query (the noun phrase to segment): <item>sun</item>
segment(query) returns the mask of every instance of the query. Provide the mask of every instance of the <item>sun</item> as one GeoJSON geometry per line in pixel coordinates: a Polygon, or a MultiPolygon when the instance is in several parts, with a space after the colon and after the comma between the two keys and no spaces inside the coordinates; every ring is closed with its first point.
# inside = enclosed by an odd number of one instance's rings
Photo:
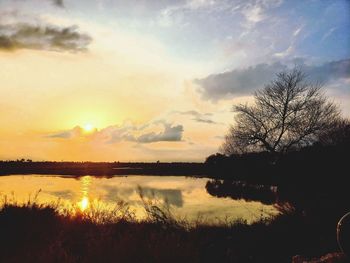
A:
{"type": "Polygon", "coordinates": [[[83,127],[84,131],[88,133],[93,131],[94,130],[94,126],[90,123],[86,123],[83,127]]]}

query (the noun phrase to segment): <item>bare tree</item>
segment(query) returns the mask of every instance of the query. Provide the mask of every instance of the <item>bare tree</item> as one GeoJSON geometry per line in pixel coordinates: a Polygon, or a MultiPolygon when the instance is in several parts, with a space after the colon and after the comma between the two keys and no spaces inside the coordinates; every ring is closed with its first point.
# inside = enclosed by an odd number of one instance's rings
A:
{"type": "Polygon", "coordinates": [[[338,121],[333,124],[331,128],[322,133],[319,134],[318,141],[321,145],[328,146],[334,146],[339,145],[348,147],[350,144],[350,120],[348,119],[339,119],[338,121]]]}
{"type": "Polygon", "coordinates": [[[222,147],[222,151],[226,154],[257,151],[267,151],[273,153],[283,153],[295,148],[312,144],[317,139],[319,134],[324,132],[332,126],[340,117],[340,113],[337,106],[326,98],[322,91],[322,85],[319,83],[307,83],[305,74],[298,67],[292,70],[276,74],[276,79],[259,91],[255,92],[253,105],[241,104],[233,107],[237,115],[235,117],[235,124],[231,127],[229,132],[222,147]]]}

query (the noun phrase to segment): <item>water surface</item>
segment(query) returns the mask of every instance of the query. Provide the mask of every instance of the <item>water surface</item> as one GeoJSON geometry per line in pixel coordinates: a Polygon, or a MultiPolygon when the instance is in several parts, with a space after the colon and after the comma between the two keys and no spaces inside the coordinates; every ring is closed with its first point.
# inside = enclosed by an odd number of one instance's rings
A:
{"type": "Polygon", "coordinates": [[[9,175],[11,176],[0,176],[0,194],[2,198],[13,198],[18,202],[26,202],[30,199],[33,200],[38,192],[40,191],[36,198],[36,202],[43,203],[50,203],[59,201],[59,205],[63,207],[74,207],[83,211],[88,210],[92,205],[97,203],[109,208],[113,207],[120,201],[127,202],[132,210],[138,218],[142,219],[145,215],[140,196],[139,189],[141,189],[144,198],[154,203],[161,204],[167,203],[175,216],[179,218],[185,218],[189,220],[195,220],[199,217],[205,220],[210,221],[243,219],[252,222],[266,216],[276,213],[276,210],[271,206],[263,204],[259,202],[249,202],[242,200],[234,200],[230,198],[220,198],[212,196],[206,191],[205,185],[209,179],[178,176],[117,176],[109,178],[94,177],[90,176],[77,177],[46,175],[9,175]]]}

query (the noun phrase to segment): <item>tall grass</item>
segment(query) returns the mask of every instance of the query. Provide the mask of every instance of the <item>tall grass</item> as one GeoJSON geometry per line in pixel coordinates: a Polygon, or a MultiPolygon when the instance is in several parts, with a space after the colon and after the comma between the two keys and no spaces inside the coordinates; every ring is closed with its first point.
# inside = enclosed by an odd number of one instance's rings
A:
{"type": "MultiPolygon", "coordinates": [[[[270,220],[264,218],[257,222],[250,224],[242,220],[229,221],[224,219],[221,224],[213,225],[200,218],[194,223],[183,219],[175,219],[167,203],[159,204],[151,198],[146,198],[141,189],[138,190],[147,216],[144,220],[137,219],[126,202],[118,202],[114,209],[107,210],[100,206],[91,205],[86,211],[82,212],[77,209],[75,213],[60,210],[59,201],[51,204],[38,204],[37,199],[37,194],[24,203],[18,203],[13,197],[4,197],[0,210],[0,262],[182,262],[291,262],[293,256],[300,254],[310,258],[337,251],[335,235],[330,234],[308,220],[304,215],[296,213],[293,209],[284,206],[284,213],[270,220]]],[[[337,262],[346,262],[341,257],[337,262]]]]}

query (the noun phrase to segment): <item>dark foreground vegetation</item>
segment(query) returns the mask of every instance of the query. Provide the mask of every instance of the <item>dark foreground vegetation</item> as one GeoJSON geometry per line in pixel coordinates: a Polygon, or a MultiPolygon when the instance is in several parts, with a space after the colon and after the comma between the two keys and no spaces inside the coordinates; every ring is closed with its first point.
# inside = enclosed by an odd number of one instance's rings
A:
{"type": "Polygon", "coordinates": [[[48,205],[38,205],[34,203],[29,203],[24,205],[4,204],[0,211],[0,262],[260,262],[292,262],[292,258],[302,254],[304,259],[317,258],[332,252],[332,262],[346,262],[343,254],[334,252],[338,250],[335,234],[335,229],[325,229],[316,221],[311,220],[307,217],[290,210],[270,221],[264,220],[249,225],[241,221],[231,222],[224,222],[220,225],[210,225],[199,222],[193,225],[182,221],[177,221],[168,213],[153,206],[145,207],[149,217],[143,221],[137,221],[127,213],[114,217],[112,212],[96,213],[98,221],[89,214],[64,215],[57,213],[56,208],[48,205]]]}

